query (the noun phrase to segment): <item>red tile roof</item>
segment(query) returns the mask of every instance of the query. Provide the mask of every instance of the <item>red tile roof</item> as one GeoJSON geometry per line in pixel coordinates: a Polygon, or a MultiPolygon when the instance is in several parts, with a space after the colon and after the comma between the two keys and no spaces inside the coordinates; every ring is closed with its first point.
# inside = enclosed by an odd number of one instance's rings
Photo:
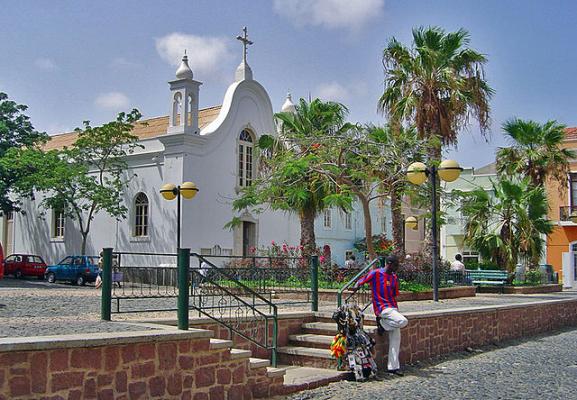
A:
{"type": "Polygon", "coordinates": [[[565,129],[565,138],[569,140],[577,140],[577,127],[570,127],[565,129]]]}
{"type": "MultiPolygon", "coordinates": [[[[168,116],[162,116],[140,121],[140,122],[135,125],[133,133],[142,140],[156,137],[161,135],[166,134],[168,125],[168,116]]],[[[44,150],[60,149],[66,146],[67,147],[71,146],[75,142],[78,135],[76,132],[70,132],[51,136],[48,142],[43,147],[44,150]]],[[[202,129],[216,119],[222,106],[215,106],[199,110],[199,128],[202,129]]]]}

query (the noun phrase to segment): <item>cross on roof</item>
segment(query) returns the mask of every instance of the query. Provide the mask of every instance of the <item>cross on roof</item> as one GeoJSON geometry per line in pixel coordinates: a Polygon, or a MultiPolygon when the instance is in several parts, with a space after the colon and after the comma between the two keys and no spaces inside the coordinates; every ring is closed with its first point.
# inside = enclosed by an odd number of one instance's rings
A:
{"type": "Polygon", "coordinates": [[[243,61],[246,65],[247,48],[248,46],[253,44],[253,42],[248,39],[247,27],[246,26],[242,28],[243,34],[243,36],[239,35],[235,38],[238,40],[242,42],[243,44],[243,61]]]}

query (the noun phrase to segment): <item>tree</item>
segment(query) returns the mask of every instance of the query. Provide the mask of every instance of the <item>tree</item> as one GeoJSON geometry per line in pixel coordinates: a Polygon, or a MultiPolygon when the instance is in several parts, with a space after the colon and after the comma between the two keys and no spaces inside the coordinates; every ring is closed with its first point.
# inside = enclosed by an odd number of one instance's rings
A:
{"type": "Polygon", "coordinates": [[[548,206],[545,192],[542,187],[533,187],[528,178],[521,180],[509,180],[505,179],[492,183],[493,195],[484,190],[480,189],[467,193],[461,193],[464,199],[460,209],[467,220],[465,228],[465,243],[480,254],[483,259],[490,260],[500,266],[504,266],[509,272],[513,272],[521,256],[526,259],[533,265],[537,265],[545,249],[545,241],[542,236],[552,232],[553,226],[547,218],[548,206]]]}
{"type": "Polygon", "coordinates": [[[523,120],[515,118],[504,123],[503,128],[512,143],[511,147],[498,149],[497,158],[497,170],[499,174],[517,174],[522,177],[528,177],[532,185],[536,187],[544,185],[547,178],[552,178],[559,182],[560,188],[566,188],[569,171],[569,160],[574,159],[577,155],[573,150],[561,148],[565,135],[565,125],[560,124],[553,120],[547,122],[543,124],[530,120],[523,120]]]}
{"type": "Polygon", "coordinates": [[[77,221],[82,239],[81,254],[86,254],[86,243],[94,216],[102,211],[117,219],[124,219],[128,210],[123,203],[123,190],[134,175],[126,173],[127,165],[125,159],[138,145],[138,137],[132,134],[133,127],[141,117],[140,111],[134,110],[128,114],[120,112],[116,120],[94,128],[85,120],[83,130],[77,129],[78,138],[72,147],[44,152],[40,149],[22,148],[10,150],[2,161],[2,166],[19,178],[14,187],[23,196],[33,196],[35,191],[43,194],[41,205],[44,210],[55,209],[63,212],[68,217],[77,221]]]}
{"type": "Polygon", "coordinates": [[[382,145],[382,162],[376,165],[382,192],[387,194],[390,199],[394,253],[400,257],[404,257],[404,221],[402,211],[403,198],[407,192],[406,170],[409,164],[424,157],[426,143],[418,138],[416,131],[413,127],[405,128],[399,125],[390,124],[382,127],[370,127],[369,138],[382,145]]]}
{"type": "MultiPolygon", "coordinates": [[[[48,137],[45,133],[36,131],[30,121],[29,117],[24,114],[28,107],[9,100],[5,93],[0,92],[0,160],[4,158],[6,154],[10,149],[23,147],[32,148],[45,142],[48,137]]],[[[6,212],[18,209],[18,203],[9,197],[10,191],[16,181],[16,177],[0,166],[0,209],[6,212]]]]}
{"type": "MultiPolygon", "coordinates": [[[[476,119],[483,134],[489,128],[489,101],[493,92],[485,79],[483,67],[487,60],[484,55],[468,47],[470,40],[470,34],[463,29],[447,33],[439,27],[419,28],[413,29],[413,46],[408,48],[393,37],[384,49],[382,59],[385,72],[385,88],[377,106],[393,121],[407,121],[415,126],[420,137],[427,140],[430,146],[428,152],[429,163],[439,162],[443,146],[456,145],[459,132],[465,127],[471,118],[476,119]]],[[[427,241],[430,252],[432,238],[428,235],[427,241]]]]}
{"type": "MultiPolygon", "coordinates": [[[[316,244],[314,222],[316,218],[327,206],[324,198],[335,189],[325,177],[311,170],[310,166],[316,156],[314,142],[304,139],[319,137],[343,129],[348,110],[342,104],[314,99],[310,103],[301,98],[295,113],[283,112],[275,114],[279,129],[279,135],[263,135],[258,142],[261,153],[259,160],[259,173],[252,185],[243,189],[238,198],[233,201],[233,208],[238,211],[251,208],[258,212],[263,211],[258,207],[265,204],[274,210],[282,210],[296,213],[299,217],[301,229],[301,244],[304,256],[316,253],[316,244]]],[[[238,222],[233,220],[230,225],[238,222]]]]}

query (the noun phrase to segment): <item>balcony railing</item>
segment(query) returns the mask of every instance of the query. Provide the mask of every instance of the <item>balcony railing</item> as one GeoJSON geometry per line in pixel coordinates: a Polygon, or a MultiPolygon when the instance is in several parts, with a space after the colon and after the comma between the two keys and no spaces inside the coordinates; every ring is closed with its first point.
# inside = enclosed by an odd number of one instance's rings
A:
{"type": "Polygon", "coordinates": [[[559,221],[570,221],[570,218],[569,218],[572,213],[576,215],[577,215],[577,206],[561,206],[559,210],[560,211],[559,215],[560,215],[559,221]]]}

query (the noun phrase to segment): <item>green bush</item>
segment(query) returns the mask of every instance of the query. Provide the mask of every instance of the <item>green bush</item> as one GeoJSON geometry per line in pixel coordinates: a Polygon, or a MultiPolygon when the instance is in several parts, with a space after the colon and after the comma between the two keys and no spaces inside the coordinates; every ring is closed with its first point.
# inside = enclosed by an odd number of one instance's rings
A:
{"type": "Polygon", "coordinates": [[[542,276],[541,272],[537,269],[533,269],[535,270],[530,270],[525,273],[525,283],[528,285],[540,285],[541,283],[542,276]]]}
{"type": "Polygon", "coordinates": [[[474,260],[466,260],[464,264],[465,264],[465,268],[469,270],[502,270],[502,268],[496,264],[489,262],[485,262],[479,263],[478,261],[474,260]]]}

